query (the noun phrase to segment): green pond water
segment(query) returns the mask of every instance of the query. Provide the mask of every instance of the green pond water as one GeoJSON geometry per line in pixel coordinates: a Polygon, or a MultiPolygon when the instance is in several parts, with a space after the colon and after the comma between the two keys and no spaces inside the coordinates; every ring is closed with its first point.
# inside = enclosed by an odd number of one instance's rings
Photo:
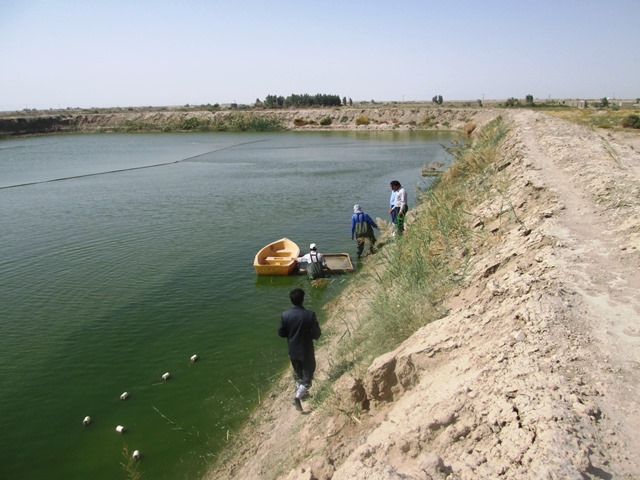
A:
{"type": "Polygon", "coordinates": [[[306,277],[256,277],[252,267],[253,256],[262,246],[286,235],[304,250],[314,241],[322,252],[356,252],[350,237],[352,205],[359,202],[370,215],[388,220],[389,181],[398,178],[407,189],[411,206],[418,190],[431,181],[420,176],[421,167],[433,161],[450,161],[443,147],[452,137],[446,133],[343,133],[71,135],[0,140],[0,479],[126,479],[124,450],[141,450],[140,472],[150,480],[199,478],[274,379],[288,366],[285,341],[276,336],[280,312],[289,307],[288,290],[299,286],[307,291],[306,307],[321,313],[322,306],[342,290],[349,276],[336,277],[327,289],[311,288],[306,277]],[[85,415],[93,418],[90,426],[82,426],[85,415]],[[126,390],[131,396],[124,402],[118,397],[126,390]],[[172,375],[166,383],[160,378],[166,371],[172,375]],[[122,435],[115,431],[117,424],[126,427],[122,435]],[[188,360],[194,353],[200,357],[194,364],[188,360]]]}

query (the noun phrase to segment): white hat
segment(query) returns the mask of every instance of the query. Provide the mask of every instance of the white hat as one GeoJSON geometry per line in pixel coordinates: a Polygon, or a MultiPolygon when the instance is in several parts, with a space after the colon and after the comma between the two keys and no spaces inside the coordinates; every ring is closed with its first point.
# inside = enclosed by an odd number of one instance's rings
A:
{"type": "Polygon", "coordinates": [[[316,250],[317,249],[317,245],[315,243],[311,243],[309,247],[311,251],[312,250],[316,250]]]}
{"type": "Polygon", "coordinates": [[[361,208],[359,204],[355,204],[357,205],[354,205],[353,210],[354,208],[354,213],[361,213],[361,208]]]}

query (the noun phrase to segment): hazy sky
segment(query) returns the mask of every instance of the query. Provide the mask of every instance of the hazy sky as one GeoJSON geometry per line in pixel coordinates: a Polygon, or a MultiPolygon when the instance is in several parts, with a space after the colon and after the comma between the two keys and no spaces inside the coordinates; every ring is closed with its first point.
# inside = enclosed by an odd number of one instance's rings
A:
{"type": "Polygon", "coordinates": [[[524,98],[528,93],[537,98],[640,98],[640,0],[320,0],[201,0],[0,0],[0,111],[39,108],[191,105],[238,102],[251,103],[268,95],[333,94],[355,100],[398,101],[430,100],[436,94],[448,100],[524,98]]]}

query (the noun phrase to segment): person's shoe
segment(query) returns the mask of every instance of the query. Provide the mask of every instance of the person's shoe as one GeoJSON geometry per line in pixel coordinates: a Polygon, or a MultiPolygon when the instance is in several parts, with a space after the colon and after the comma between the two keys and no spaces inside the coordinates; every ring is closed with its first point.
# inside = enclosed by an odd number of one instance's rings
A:
{"type": "Polygon", "coordinates": [[[305,397],[308,393],[308,390],[305,385],[301,384],[298,388],[296,392],[296,397],[300,399],[305,398],[305,397]]]}
{"type": "Polygon", "coordinates": [[[299,398],[295,397],[292,402],[297,410],[300,412],[303,412],[303,408],[301,402],[301,401],[299,398]]]}

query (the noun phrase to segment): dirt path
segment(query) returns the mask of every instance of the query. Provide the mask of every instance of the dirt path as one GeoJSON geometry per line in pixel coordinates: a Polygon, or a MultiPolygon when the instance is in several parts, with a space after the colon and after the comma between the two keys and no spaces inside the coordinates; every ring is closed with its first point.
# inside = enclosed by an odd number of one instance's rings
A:
{"type": "MultiPolygon", "coordinates": [[[[449,298],[449,315],[424,327],[394,351],[377,358],[360,379],[345,377],[336,383],[337,395],[309,415],[299,415],[290,404],[292,386],[289,377],[283,378],[272,397],[263,402],[254,419],[239,436],[242,441],[233,458],[206,478],[313,479],[478,479],[511,478],[640,479],[640,289],[640,159],[636,137],[596,131],[526,110],[506,114],[511,127],[498,168],[511,186],[477,207],[475,225],[486,225],[492,234],[473,256],[473,265],[465,284],[449,298]],[[362,411],[354,394],[360,384],[365,387],[368,409],[362,411]]],[[[370,287],[349,285],[326,327],[339,331],[343,318],[357,316],[351,303],[370,287]]],[[[328,344],[319,353],[319,378],[326,374],[332,346],[328,344]]]]}
{"type": "Polygon", "coordinates": [[[627,451],[614,461],[619,462],[617,472],[630,471],[640,476],[640,323],[640,154],[628,145],[617,143],[612,135],[570,125],[562,121],[536,117],[528,112],[514,116],[520,128],[531,162],[539,171],[540,177],[557,196],[565,211],[554,222],[554,235],[568,247],[563,271],[568,274],[568,282],[578,295],[585,310],[582,327],[589,338],[589,348],[593,349],[593,356],[586,358],[584,367],[601,386],[603,395],[601,408],[606,414],[607,429],[603,429],[603,443],[617,443],[627,451]]]}

